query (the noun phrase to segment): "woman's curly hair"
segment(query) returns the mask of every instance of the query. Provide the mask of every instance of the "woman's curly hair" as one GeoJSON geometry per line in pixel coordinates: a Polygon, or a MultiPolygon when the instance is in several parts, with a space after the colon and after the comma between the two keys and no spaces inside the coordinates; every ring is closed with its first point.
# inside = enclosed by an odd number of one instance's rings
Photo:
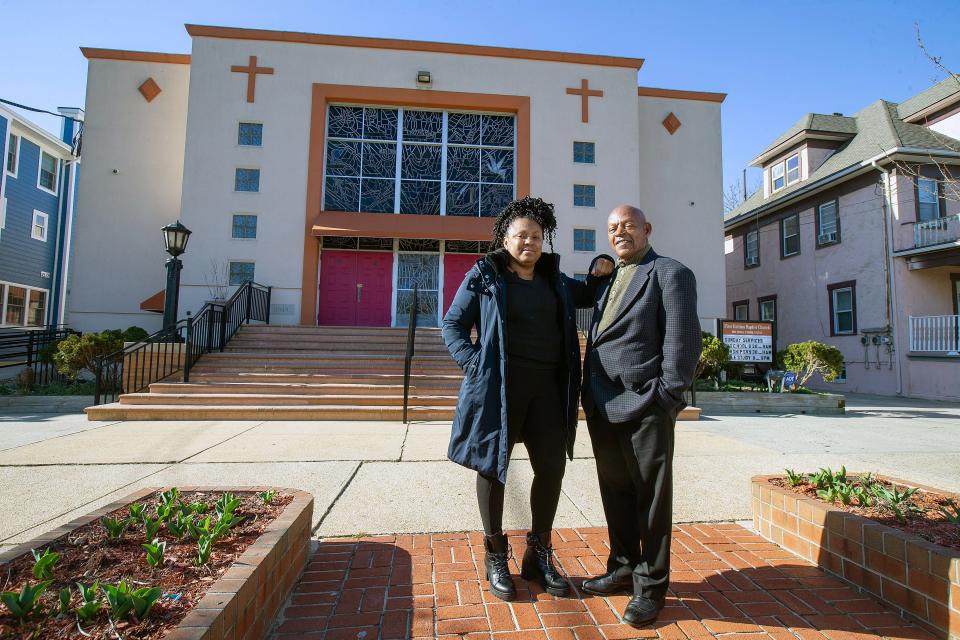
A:
{"type": "Polygon", "coordinates": [[[553,252],[553,241],[557,223],[553,205],[539,198],[527,196],[510,202],[495,219],[492,242],[490,246],[490,252],[504,248],[504,243],[508,229],[514,220],[524,218],[531,219],[540,225],[543,231],[544,237],[553,252]]]}

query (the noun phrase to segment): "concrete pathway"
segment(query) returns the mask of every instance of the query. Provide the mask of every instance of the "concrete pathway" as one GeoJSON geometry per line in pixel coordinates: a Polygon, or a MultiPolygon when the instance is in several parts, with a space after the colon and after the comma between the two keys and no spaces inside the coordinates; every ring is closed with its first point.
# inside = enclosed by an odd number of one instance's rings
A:
{"type": "MultiPolygon", "coordinates": [[[[277,485],[309,490],[316,497],[315,533],[319,536],[476,530],[480,525],[474,497],[474,474],[446,460],[449,423],[312,422],[88,422],[83,415],[0,416],[0,513],[0,546],[20,542],[144,486],[180,484],[277,485]]],[[[788,467],[806,471],[845,464],[849,470],[881,472],[960,492],[960,405],[852,395],[845,417],[785,416],[725,416],[678,424],[675,467],[675,522],[747,520],[750,516],[747,483],[752,475],[779,472],[788,467]]],[[[573,462],[568,463],[557,521],[557,527],[590,527],[604,524],[587,429],[581,424],[573,462]]],[[[519,529],[529,524],[528,492],[532,471],[522,446],[517,448],[508,483],[505,526],[519,529]]]]}

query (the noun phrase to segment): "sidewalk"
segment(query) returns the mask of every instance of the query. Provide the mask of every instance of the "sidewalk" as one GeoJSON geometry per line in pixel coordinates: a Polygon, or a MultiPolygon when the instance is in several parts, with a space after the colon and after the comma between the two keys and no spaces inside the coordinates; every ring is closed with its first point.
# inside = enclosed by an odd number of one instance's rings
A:
{"type": "MultiPolygon", "coordinates": [[[[556,598],[518,577],[519,568],[514,560],[511,571],[518,587],[518,599],[508,605],[489,594],[484,586],[482,538],[479,533],[410,535],[322,540],[289,604],[281,615],[273,640],[443,638],[477,640],[617,640],[627,638],[660,638],[664,640],[870,640],[874,638],[933,640],[933,636],[869,598],[735,524],[679,525],[673,539],[671,590],[664,609],[656,622],[638,631],[620,622],[629,596],[593,597],[578,590],[584,578],[602,572],[608,548],[603,528],[559,529],[555,535],[556,557],[563,570],[573,578],[574,589],[568,598],[556,598]]],[[[516,555],[522,554],[524,540],[519,534],[510,538],[516,555]]]]}

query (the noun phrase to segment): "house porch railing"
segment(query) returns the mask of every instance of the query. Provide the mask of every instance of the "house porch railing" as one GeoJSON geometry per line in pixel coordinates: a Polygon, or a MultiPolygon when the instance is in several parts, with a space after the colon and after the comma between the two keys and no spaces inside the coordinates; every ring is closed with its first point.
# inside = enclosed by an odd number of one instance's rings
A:
{"type": "Polygon", "coordinates": [[[914,224],[914,247],[919,248],[957,241],[960,237],[960,213],[951,216],[914,224]]]}
{"type": "Polygon", "coordinates": [[[942,353],[948,355],[958,355],[958,336],[960,336],[960,315],[942,315],[938,316],[909,316],[909,348],[912,353],[942,353]]]}

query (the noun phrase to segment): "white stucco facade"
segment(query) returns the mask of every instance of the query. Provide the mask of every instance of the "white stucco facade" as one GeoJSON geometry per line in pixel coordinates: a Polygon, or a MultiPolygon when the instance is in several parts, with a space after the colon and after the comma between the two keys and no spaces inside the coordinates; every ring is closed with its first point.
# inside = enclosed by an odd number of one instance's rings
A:
{"type": "MultiPolygon", "coordinates": [[[[605,229],[607,213],[621,203],[643,207],[654,226],[655,249],[688,264],[699,278],[700,314],[707,326],[724,313],[720,108],[723,95],[665,91],[656,96],[637,94],[637,65],[566,54],[547,59],[467,47],[452,50],[406,43],[394,48],[381,41],[365,47],[344,39],[292,43],[269,31],[255,38],[243,30],[218,29],[215,36],[194,34],[189,64],[91,59],[87,104],[88,130],[80,195],[75,278],[71,300],[72,321],[90,329],[135,324],[155,329],[160,316],[138,310],[141,302],[164,286],[163,253],[158,228],[178,217],[193,232],[183,264],[180,314],[198,310],[211,295],[207,283],[214,279],[212,263],[255,262],[255,281],[273,287],[275,322],[300,323],[314,316],[316,274],[322,271],[322,251],[304,252],[320,239],[310,237],[311,219],[322,213],[311,199],[310,185],[324,169],[310,149],[318,111],[314,91],[317,85],[383,90],[383,102],[366,106],[405,107],[391,98],[398,91],[467,96],[455,110],[498,113],[494,98],[524,99],[529,105],[525,143],[517,141],[516,196],[533,195],[554,203],[560,224],[554,245],[566,273],[583,273],[596,253],[609,252],[605,229]],[[256,239],[231,239],[231,221],[234,214],[258,215],[256,239]],[[251,56],[273,73],[257,75],[254,102],[247,101],[248,75],[231,71],[232,65],[246,66],[251,56]],[[236,168],[260,169],[258,193],[233,191],[236,168]],[[263,125],[262,146],[240,146],[236,138],[240,121],[263,125]],[[584,82],[604,96],[588,98],[589,122],[583,122],[580,97],[566,92],[584,82]],[[573,207],[574,184],[595,186],[595,207],[573,207]],[[596,251],[574,251],[574,229],[595,229],[596,251]],[[574,163],[572,148],[575,141],[595,143],[595,163],[574,163]],[[164,91],[149,104],[135,89],[150,75],[164,91]],[[672,136],[661,123],[671,111],[680,120],[680,127],[672,136]],[[417,72],[427,70],[432,77],[429,87],[417,86],[417,72]],[[98,277],[105,269],[129,275],[121,279],[98,277]]],[[[423,237],[453,238],[430,234],[428,220],[423,237]]]]}

